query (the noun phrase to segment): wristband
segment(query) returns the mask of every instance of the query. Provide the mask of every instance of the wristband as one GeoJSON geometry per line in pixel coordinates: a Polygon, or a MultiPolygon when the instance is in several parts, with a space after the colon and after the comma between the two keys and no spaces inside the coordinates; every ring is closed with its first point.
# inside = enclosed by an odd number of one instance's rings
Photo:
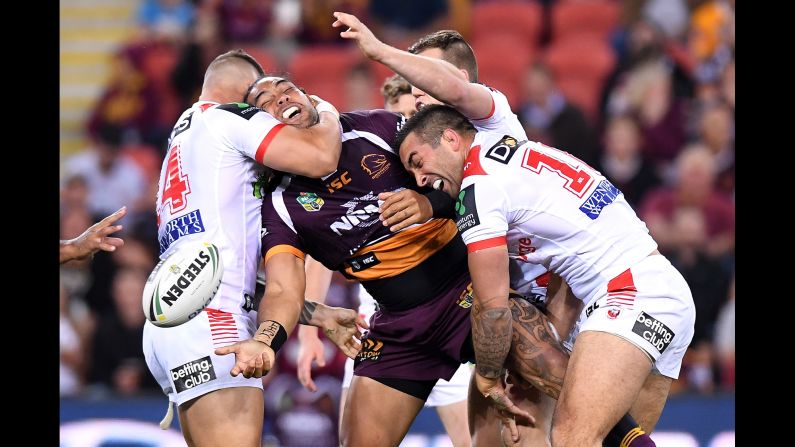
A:
{"type": "Polygon", "coordinates": [[[436,218],[446,218],[451,219],[455,217],[455,200],[450,197],[450,195],[443,191],[436,190],[432,190],[429,192],[424,194],[429,201],[432,209],[432,216],[436,218]]]}
{"type": "Polygon", "coordinates": [[[270,347],[274,351],[274,355],[279,350],[286,341],[288,337],[287,332],[281,324],[272,320],[267,320],[262,322],[253,337],[254,340],[264,343],[270,347]]]}

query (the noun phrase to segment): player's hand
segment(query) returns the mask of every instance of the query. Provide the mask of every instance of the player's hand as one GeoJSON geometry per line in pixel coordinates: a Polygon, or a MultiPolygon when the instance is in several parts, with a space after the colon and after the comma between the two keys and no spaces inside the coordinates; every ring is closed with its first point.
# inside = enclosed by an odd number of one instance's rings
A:
{"type": "Polygon", "coordinates": [[[313,105],[316,109],[318,113],[325,111],[331,112],[336,115],[337,119],[339,119],[340,114],[334,105],[316,95],[307,95],[313,105]]]}
{"type": "Polygon", "coordinates": [[[334,27],[340,27],[344,26],[349,27],[344,31],[340,32],[340,36],[346,39],[355,40],[363,54],[369,58],[376,61],[380,61],[385,45],[380,40],[375,37],[368,27],[363,24],[356,16],[341,12],[334,12],[333,15],[337,20],[331,25],[334,27]]]}
{"type": "Polygon", "coordinates": [[[369,329],[369,325],[356,311],[344,308],[326,306],[318,307],[312,319],[318,321],[318,327],[323,330],[326,337],[339,347],[342,352],[350,358],[354,359],[361,349],[361,333],[359,328],[369,329]]]}
{"type": "MultiPolygon", "coordinates": [[[[503,382],[502,377],[493,379],[482,377],[476,370],[475,375],[475,381],[478,389],[490,402],[495,407],[504,427],[507,427],[510,436],[510,440],[515,443],[519,441],[519,433],[517,425],[535,426],[535,420],[530,414],[516,406],[508,397],[503,382]]],[[[505,433],[504,437],[507,441],[509,435],[505,433]]]]}
{"type": "Polygon", "coordinates": [[[83,259],[87,258],[100,250],[111,252],[116,250],[117,247],[122,247],[124,243],[123,239],[107,236],[122,229],[123,225],[111,225],[126,215],[127,211],[126,205],[115,212],[90,227],[78,237],[68,242],[72,247],[72,254],[71,259],[83,259]]]}
{"type": "Polygon", "coordinates": [[[261,342],[251,339],[249,339],[229,346],[219,348],[215,350],[215,355],[226,355],[231,353],[235,353],[235,366],[231,369],[230,374],[235,377],[242,373],[245,378],[260,378],[266,375],[271,370],[275,363],[275,354],[271,347],[261,342]]]}
{"type": "Polygon", "coordinates": [[[298,340],[299,338],[299,348],[297,362],[297,377],[303,386],[310,391],[315,392],[317,388],[312,378],[312,362],[314,361],[320,368],[326,365],[324,353],[325,349],[323,343],[319,338],[317,334],[317,328],[301,325],[299,328],[298,340]]]}
{"type": "Polygon", "coordinates": [[[401,230],[413,224],[425,222],[431,218],[433,214],[433,210],[427,197],[411,189],[404,189],[397,192],[385,192],[379,194],[379,199],[384,201],[380,207],[380,219],[384,226],[390,226],[390,231],[395,232],[401,230]]]}

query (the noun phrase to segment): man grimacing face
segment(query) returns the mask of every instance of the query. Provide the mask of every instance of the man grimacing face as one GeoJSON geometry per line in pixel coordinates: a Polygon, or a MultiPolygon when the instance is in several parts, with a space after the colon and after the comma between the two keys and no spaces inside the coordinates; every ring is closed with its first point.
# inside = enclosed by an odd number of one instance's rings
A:
{"type": "Polygon", "coordinates": [[[246,98],[247,102],[267,112],[284,124],[293,125],[303,128],[311,126],[318,122],[318,113],[308,96],[304,93],[289,80],[278,77],[266,77],[259,80],[251,89],[246,98]]]}
{"type": "Polygon", "coordinates": [[[399,156],[406,170],[413,175],[418,186],[423,187],[430,187],[434,189],[443,191],[455,198],[459,192],[463,176],[463,167],[465,152],[459,151],[456,145],[461,139],[450,138],[456,133],[448,128],[444,133],[437,148],[432,147],[430,143],[424,142],[416,133],[412,133],[407,136],[399,148],[399,156]]]}

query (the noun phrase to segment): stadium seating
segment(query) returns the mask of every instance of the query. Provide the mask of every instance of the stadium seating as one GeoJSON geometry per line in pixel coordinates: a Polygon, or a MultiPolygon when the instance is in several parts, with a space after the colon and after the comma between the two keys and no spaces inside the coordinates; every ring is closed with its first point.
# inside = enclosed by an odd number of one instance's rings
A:
{"type": "Polygon", "coordinates": [[[553,72],[557,84],[565,95],[573,102],[581,106],[588,117],[592,120],[596,118],[599,98],[606,78],[615,65],[616,57],[613,50],[605,41],[581,35],[570,37],[561,41],[555,41],[547,47],[543,59],[553,72]]]}
{"type": "Polygon", "coordinates": [[[524,77],[535,57],[534,51],[529,47],[522,48],[516,45],[511,45],[511,37],[499,34],[482,38],[472,43],[477,58],[479,73],[479,81],[502,92],[507,96],[512,108],[516,110],[521,104],[524,93],[524,77]]]}
{"type": "Polygon", "coordinates": [[[526,1],[510,0],[504,1],[476,2],[472,8],[472,24],[471,29],[472,35],[470,41],[474,43],[489,36],[504,35],[510,37],[515,45],[528,46],[533,50],[538,47],[540,33],[542,29],[543,9],[539,2],[534,1],[530,2],[526,1]]]}
{"type": "Polygon", "coordinates": [[[317,95],[333,104],[341,111],[346,111],[348,106],[344,85],[349,72],[362,58],[358,48],[345,46],[330,46],[322,46],[304,47],[295,53],[287,65],[288,76],[299,86],[304,88],[308,93],[317,95]]]}
{"type": "Polygon", "coordinates": [[[597,38],[606,39],[618,24],[619,16],[621,7],[619,2],[614,0],[568,0],[570,1],[552,2],[550,15],[552,30],[552,41],[562,40],[574,35],[589,34],[597,38]]]}

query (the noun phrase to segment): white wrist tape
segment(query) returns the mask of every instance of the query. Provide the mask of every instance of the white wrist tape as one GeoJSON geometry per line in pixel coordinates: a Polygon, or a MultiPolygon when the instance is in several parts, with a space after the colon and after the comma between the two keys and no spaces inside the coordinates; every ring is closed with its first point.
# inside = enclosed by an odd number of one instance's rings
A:
{"type": "Polygon", "coordinates": [[[316,109],[318,113],[325,112],[330,112],[334,114],[338,119],[339,117],[339,113],[336,109],[331,103],[324,101],[317,104],[316,109]]]}

